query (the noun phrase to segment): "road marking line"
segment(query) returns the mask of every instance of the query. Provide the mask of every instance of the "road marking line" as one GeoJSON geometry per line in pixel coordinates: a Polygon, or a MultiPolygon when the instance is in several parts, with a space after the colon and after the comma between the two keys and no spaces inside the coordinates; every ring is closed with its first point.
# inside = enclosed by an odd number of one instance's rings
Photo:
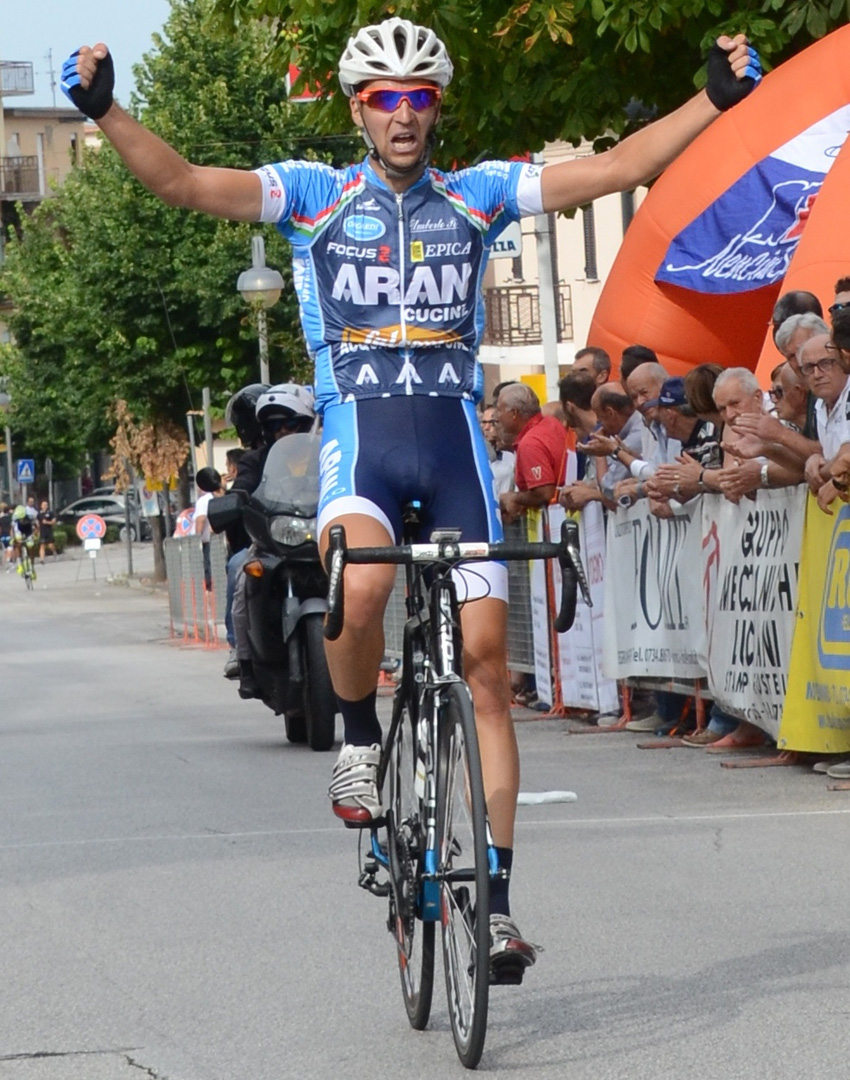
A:
{"type": "MultiPolygon", "coordinates": [[[[697,815],[677,815],[622,818],[605,818],[517,821],[517,828],[542,827],[563,827],[574,828],[587,826],[664,825],[683,823],[710,823],[722,821],[736,821],[838,816],[850,815],[849,807],[844,809],[751,812],[697,815]]],[[[346,840],[350,839],[348,832],[336,826],[311,828],[177,834],[164,834],[149,836],[106,837],[86,839],[26,842],[0,845],[0,851],[9,851],[39,848],[118,844],[127,843],[152,843],[197,840],[224,840],[290,836],[302,836],[334,834],[346,840]]]]}

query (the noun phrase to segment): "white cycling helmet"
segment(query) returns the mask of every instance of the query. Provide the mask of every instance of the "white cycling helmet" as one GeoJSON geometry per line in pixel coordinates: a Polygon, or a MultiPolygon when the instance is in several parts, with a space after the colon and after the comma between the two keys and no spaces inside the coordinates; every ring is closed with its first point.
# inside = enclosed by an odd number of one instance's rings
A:
{"type": "Polygon", "coordinates": [[[368,80],[394,78],[402,79],[419,78],[445,88],[452,80],[453,66],[444,45],[432,30],[396,16],[378,24],[361,28],[356,35],[350,38],[339,64],[339,76],[341,87],[346,96],[352,97],[357,86],[368,80]]]}
{"type": "Polygon", "coordinates": [[[272,386],[264,391],[257,399],[255,412],[257,420],[261,423],[274,417],[298,416],[312,420],[315,416],[314,395],[308,388],[292,383],[285,383],[272,386]]]}

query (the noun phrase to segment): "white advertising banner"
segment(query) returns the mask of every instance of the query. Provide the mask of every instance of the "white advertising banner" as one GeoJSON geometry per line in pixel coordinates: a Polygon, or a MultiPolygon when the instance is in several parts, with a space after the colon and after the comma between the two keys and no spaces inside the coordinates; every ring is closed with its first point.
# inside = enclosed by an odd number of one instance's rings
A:
{"type": "MultiPolygon", "coordinates": [[[[604,677],[602,670],[602,653],[604,610],[604,523],[601,506],[594,502],[584,509],[579,519],[580,540],[582,559],[591,589],[592,609],[588,608],[579,595],[574,625],[569,631],[557,637],[561,701],[564,706],[612,713],[618,709],[617,681],[604,677]]],[[[557,560],[551,560],[552,588],[547,603],[546,566],[541,560],[531,564],[531,599],[535,668],[538,698],[552,703],[555,693],[551,678],[552,664],[550,633],[560,600],[561,576],[557,560]]],[[[547,511],[550,538],[554,541],[559,538],[565,511],[561,506],[550,506],[547,511]]],[[[543,539],[540,514],[529,514],[529,539],[543,539]]]]}
{"type": "MultiPolygon", "coordinates": [[[[605,677],[602,668],[604,625],[604,589],[605,535],[604,518],[601,504],[594,502],[585,507],[579,517],[579,527],[581,555],[591,592],[592,608],[587,608],[579,592],[574,625],[567,633],[558,635],[558,644],[563,705],[608,713],[618,710],[618,695],[616,681],[605,677]]],[[[558,539],[565,512],[561,506],[549,507],[549,518],[552,540],[558,539]]],[[[557,561],[553,561],[555,604],[560,602],[561,574],[557,561]]]]}
{"type": "Polygon", "coordinates": [[[657,518],[651,514],[646,499],[629,508],[618,508],[608,519],[604,598],[604,671],[610,678],[643,677],[694,679],[706,676],[702,660],[705,628],[702,607],[702,591],[696,576],[701,563],[701,498],[688,502],[686,512],[671,518],[657,518]]]}
{"type": "Polygon", "coordinates": [[[794,630],[799,566],[805,513],[805,487],[760,490],[754,500],[743,499],[737,506],[719,495],[703,496],[702,547],[702,588],[706,627],[702,658],[708,672],[708,691],[720,707],[753,723],[774,738],[778,737],[794,630]]]}
{"type": "MultiPolygon", "coordinates": [[[[544,560],[534,560],[529,565],[532,634],[534,662],[534,671],[538,700],[552,704],[554,697],[549,633],[550,621],[554,616],[550,615],[547,594],[545,564],[544,560]]],[[[543,539],[542,520],[542,511],[529,511],[527,515],[528,533],[529,541],[537,542],[543,539]]]]}

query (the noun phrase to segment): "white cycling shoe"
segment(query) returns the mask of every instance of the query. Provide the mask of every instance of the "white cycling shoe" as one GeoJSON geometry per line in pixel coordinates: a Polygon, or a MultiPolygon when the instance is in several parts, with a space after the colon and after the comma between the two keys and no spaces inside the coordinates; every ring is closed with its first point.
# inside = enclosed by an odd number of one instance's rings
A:
{"type": "Polygon", "coordinates": [[[354,827],[367,827],[383,815],[377,781],[381,750],[380,743],[369,746],[358,746],[344,744],[334,768],[328,793],[333,805],[333,812],[348,825],[354,827]]]}
{"type": "Polygon", "coordinates": [[[511,918],[500,914],[491,914],[489,918],[490,936],[490,983],[494,985],[517,985],[522,983],[525,970],[536,962],[538,953],[542,951],[541,947],[523,939],[516,925],[511,918]]]}

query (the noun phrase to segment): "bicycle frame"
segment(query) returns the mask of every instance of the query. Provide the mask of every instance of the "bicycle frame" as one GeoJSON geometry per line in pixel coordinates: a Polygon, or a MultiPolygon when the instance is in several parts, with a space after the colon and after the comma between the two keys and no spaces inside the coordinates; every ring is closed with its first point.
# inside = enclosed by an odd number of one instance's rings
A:
{"type": "MultiPolygon", "coordinates": [[[[409,617],[404,627],[402,680],[395,692],[392,717],[379,766],[378,783],[382,790],[399,726],[403,722],[406,705],[422,761],[421,790],[417,791],[425,833],[421,890],[417,905],[422,921],[439,921],[440,905],[437,848],[437,753],[440,714],[439,701],[440,690],[448,683],[462,682],[462,646],[456,588],[448,572],[439,571],[429,590],[430,603],[426,605],[422,589],[421,575],[409,563],[406,567],[406,603],[409,617]]],[[[371,853],[379,865],[389,870],[389,858],[379,836],[381,824],[371,827],[371,853]]],[[[494,845],[490,842],[488,822],[488,851],[492,878],[498,871],[498,861],[494,845]]]]}

